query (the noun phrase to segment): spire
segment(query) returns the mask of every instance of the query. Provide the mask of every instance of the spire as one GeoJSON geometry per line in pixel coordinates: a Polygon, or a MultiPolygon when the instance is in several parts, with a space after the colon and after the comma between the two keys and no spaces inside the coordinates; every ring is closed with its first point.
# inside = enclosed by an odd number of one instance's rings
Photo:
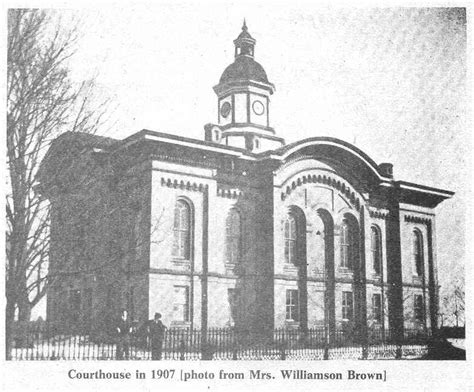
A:
{"type": "Polygon", "coordinates": [[[254,48],[256,41],[250,34],[246,23],[245,17],[242,26],[242,31],[234,42],[235,48],[235,57],[237,58],[243,56],[254,57],[254,48]]]}

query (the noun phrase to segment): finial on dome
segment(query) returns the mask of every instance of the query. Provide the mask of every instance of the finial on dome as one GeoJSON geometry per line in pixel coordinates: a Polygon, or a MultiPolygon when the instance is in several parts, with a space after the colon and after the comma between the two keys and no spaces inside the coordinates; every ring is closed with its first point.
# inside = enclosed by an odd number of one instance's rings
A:
{"type": "Polygon", "coordinates": [[[245,17],[244,17],[242,28],[242,30],[236,40],[234,40],[235,50],[235,58],[243,56],[252,57],[254,56],[254,48],[256,41],[250,34],[248,30],[245,17]]]}

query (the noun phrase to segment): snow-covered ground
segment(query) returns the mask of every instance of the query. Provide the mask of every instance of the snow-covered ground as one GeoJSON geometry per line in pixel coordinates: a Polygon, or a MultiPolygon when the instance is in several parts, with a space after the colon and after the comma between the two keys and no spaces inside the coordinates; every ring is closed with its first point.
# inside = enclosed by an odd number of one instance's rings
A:
{"type": "MultiPolygon", "coordinates": [[[[115,343],[96,343],[89,341],[87,336],[58,336],[26,348],[13,348],[12,353],[12,360],[115,360],[117,356],[117,348],[115,343]]],[[[253,347],[239,349],[235,351],[222,349],[214,353],[214,360],[230,360],[234,358],[241,360],[262,359],[281,359],[281,351],[277,349],[253,347]]],[[[287,360],[316,360],[324,358],[324,348],[299,348],[297,349],[286,349],[285,354],[287,360]]],[[[344,359],[362,359],[364,355],[362,347],[339,347],[329,349],[329,359],[339,360],[344,359]]],[[[393,345],[381,345],[379,346],[370,346],[366,354],[367,359],[395,359],[397,347],[393,345]]],[[[163,360],[178,360],[184,355],[184,360],[200,360],[200,350],[185,350],[184,354],[176,347],[172,349],[163,348],[163,360]]],[[[402,350],[402,359],[416,359],[427,353],[427,346],[415,345],[403,345],[402,350]]],[[[151,351],[145,347],[136,347],[132,345],[129,352],[129,360],[146,360],[151,359],[151,351]]]]}
{"type": "Polygon", "coordinates": [[[447,339],[452,345],[458,348],[465,350],[465,339],[456,339],[452,338],[454,339],[447,339]]]}

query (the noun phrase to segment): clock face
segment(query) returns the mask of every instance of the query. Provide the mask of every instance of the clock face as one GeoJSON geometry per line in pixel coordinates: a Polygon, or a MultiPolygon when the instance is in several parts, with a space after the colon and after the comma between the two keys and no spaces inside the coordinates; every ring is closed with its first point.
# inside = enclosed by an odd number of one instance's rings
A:
{"type": "Polygon", "coordinates": [[[255,114],[258,115],[263,115],[265,111],[265,107],[263,103],[261,101],[257,100],[255,100],[252,105],[252,108],[255,114]]]}
{"type": "Polygon", "coordinates": [[[220,112],[220,114],[223,116],[221,117],[227,118],[230,113],[231,109],[231,106],[229,102],[224,102],[221,107],[220,112]]]}

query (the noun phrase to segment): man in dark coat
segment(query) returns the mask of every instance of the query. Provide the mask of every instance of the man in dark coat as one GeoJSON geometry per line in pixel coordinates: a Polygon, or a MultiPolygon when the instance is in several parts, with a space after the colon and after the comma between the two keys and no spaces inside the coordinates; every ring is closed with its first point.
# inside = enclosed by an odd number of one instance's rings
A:
{"type": "Polygon", "coordinates": [[[148,333],[150,337],[151,345],[152,356],[152,360],[162,360],[162,346],[164,337],[164,333],[166,328],[163,324],[161,320],[161,313],[155,313],[154,319],[149,322],[148,329],[148,333]]]}
{"type": "Polygon", "coordinates": [[[129,358],[130,335],[132,331],[132,327],[130,322],[128,318],[128,314],[127,310],[122,310],[121,317],[116,326],[116,332],[118,337],[117,348],[117,360],[121,360],[125,358],[127,361],[129,358]]]}

